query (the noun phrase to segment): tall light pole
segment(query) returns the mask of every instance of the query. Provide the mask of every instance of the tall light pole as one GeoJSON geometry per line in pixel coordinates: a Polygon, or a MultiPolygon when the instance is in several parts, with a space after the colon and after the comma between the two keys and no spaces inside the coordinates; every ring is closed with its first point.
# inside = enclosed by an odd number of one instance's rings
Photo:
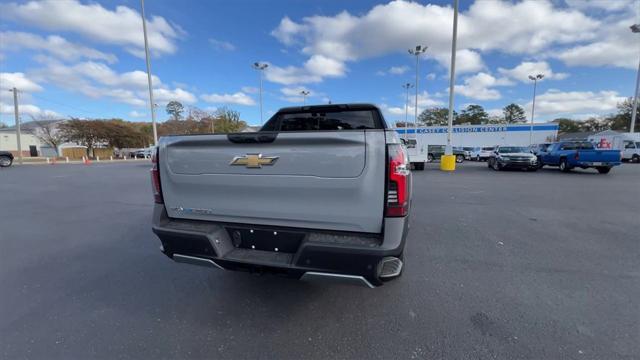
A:
{"type": "Polygon", "coordinates": [[[538,74],[534,76],[530,75],[528,76],[530,80],[534,81],[533,97],[532,108],[531,121],[530,126],[529,143],[530,147],[532,145],[532,141],[533,127],[534,121],[535,105],[536,95],[537,81],[543,79],[544,75],[545,74],[538,74]]]}
{"type": "Polygon", "coordinates": [[[306,105],[306,98],[310,93],[311,92],[307,90],[303,90],[299,93],[303,96],[303,104],[306,105]]]}
{"type": "MultiPolygon", "coordinates": [[[[409,49],[408,51],[410,55],[415,55],[416,59],[416,68],[415,91],[415,108],[414,127],[414,131],[416,131],[418,114],[418,88],[419,66],[419,56],[426,51],[428,47],[422,45],[418,45],[413,49],[409,49]]],[[[417,138],[417,132],[416,135],[417,138]]]]}
{"type": "Polygon", "coordinates": [[[414,86],[410,83],[406,83],[401,86],[406,90],[405,115],[404,133],[404,137],[406,140],[407,136],[408,116],[409,93],[409,89],[413,87],[414,86]]]}
{"type": "Polygon", "coordinates": [[[154,140],[154,145],[157,145],[158,141],[156,121],[155,112],[155,106],[153,94],[153,88],[151,71],[150,56],[148,42],[146,24],[145,14],[144,9],[144,0],[141,0],[141,12],[143,27],[144,40],[146,60],[147,75],[148,79],[149,95],[149,102],[151,110],[152,124],[154,140]]]}
{"type": "Polygon", "coordinates": [[[14,106],[14,111],[16,130],[17,142],[18,158],[18,162],[21,166],[23,163],[23,159],[21,143],[21,127],[19,114],[18,95],[18,90],[14,87],[8,91],[13,92],[14,106]]]}
{"type": "Polygon", "coordinates": [[[259,71],[260,77],[259,75],[260,81],[260,114],[261,126],[263,123],[263,74],[264,70],[268,67],[268,64],[264,63],[256,62],[253,65],[252,64],[253,68],[259,71]]]}
{"type": "Polygon", "coordinates": [[[449,156],[453,155],[452,144],[451,144],[453,116],[454,106],[454,94],[455,74],[456,54],[457,34],[458,12],[459,5],[458,0],[454,0],[454,13],[453,24],[452,47],[451,53],[450,74],[449,104],[448,121],[447,144],[445,148],[445,155],[449,156]]]}
{"type": "MultiPolygon", "coordinates": [[[[640,61],[637,74],[636,85],[633,104],[632,115],[630,127],[630,132],[633,133],[635,132],[635,127],[637,112],[639,92],[640,80],[640,61]]],[[[629,27],[633,33],[640,33],[640,24],[635,24],[629,27]]]]}

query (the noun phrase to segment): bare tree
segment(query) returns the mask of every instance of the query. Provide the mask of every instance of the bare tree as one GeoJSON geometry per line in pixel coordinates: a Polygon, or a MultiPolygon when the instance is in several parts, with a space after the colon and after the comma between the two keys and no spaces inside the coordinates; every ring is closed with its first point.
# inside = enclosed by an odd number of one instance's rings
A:
{"type": "Polygon", "coordinates": [[[58,120],[48,115],[40,115],[36,117],[31,116],[33,122],[37,123],[37,127],[35,132],[35,136],[43,143],[54,148],[57,155],[58,153],[60,145],[65,142],[62,132],[58,130],[58,125],[59,121],[55,121],[58,120]]]}

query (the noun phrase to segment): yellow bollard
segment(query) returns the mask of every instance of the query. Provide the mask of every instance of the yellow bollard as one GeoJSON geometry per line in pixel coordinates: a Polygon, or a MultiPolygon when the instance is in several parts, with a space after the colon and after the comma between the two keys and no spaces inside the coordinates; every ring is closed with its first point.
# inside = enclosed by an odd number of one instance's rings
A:
{"type": "Polygon", "coordinates": [[[443,171],[453,171],[455,170],[456,160],[455,162],[456,158],[455,155],[442,155],[440,161],[440,169],[443,171]]]}

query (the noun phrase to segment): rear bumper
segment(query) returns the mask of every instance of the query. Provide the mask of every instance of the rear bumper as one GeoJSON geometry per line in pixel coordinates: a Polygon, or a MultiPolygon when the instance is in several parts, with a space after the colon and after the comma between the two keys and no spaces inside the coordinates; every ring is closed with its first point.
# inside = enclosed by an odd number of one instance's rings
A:
{"type": "Polygon", "coordinates": [[[577,167],[585,168],[594,167],[611,167],[616,166],[621,164],[621,161],[606,161],[602,162],[584,161],[577,161],[574,166],[577,167]]]}
{"type": "Polygon", "coordinates": [[[161,249],[164,254],[176,261],[222,269],[247,271],[261,273],[273,273],[301,279],[325,279],[353,283],[358,283],[371,287],[381,285],[382,281],[380,276],[384,262],[401,256],[408,231],[408,217],[400,218],[384,218],[384,234],[367,234],[332,232],[307,229],[259,226],[243,224],[217,223],[169,218],[163,205],[155,204],[152,230],[159,238],[162,244],[161,249]],[[255,238],[250,234],[261,234],[255,238]]]}

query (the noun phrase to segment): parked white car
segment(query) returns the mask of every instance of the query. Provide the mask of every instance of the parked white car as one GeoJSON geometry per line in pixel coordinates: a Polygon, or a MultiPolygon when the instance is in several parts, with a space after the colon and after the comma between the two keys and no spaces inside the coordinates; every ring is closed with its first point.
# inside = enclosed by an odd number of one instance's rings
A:
{"type": "Polygon", "coordinates": [[[490,146],[492,147],[482,147],[479,152],[478,155],[478,160],[481,161],[486,161],[494,154],[496,147],[494,146],[490,146]]]}

